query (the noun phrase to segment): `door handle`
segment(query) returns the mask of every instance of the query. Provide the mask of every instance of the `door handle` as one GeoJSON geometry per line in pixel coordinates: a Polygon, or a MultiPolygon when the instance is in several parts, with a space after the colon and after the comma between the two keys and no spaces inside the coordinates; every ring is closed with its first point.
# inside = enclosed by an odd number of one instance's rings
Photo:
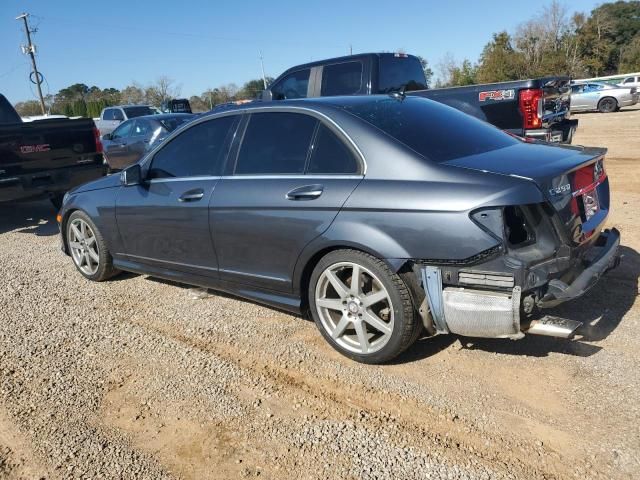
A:
{"type": "Polygon", "coordinates": [[[324,188],[323,185],[316,184],[312,185],[308,185],[296,188],[290,191],[286,195],[287,200],[312,200],[317,198],[321,196],[324,188]]]}
{"type": "Polygon", "coordinates": [[[197,189],[195,190],[191,190],[186,192],[180,196],[178,200],[181,202],[194,202],[199,200],[203,198],[205,192],[201,189],[197,189]]]}

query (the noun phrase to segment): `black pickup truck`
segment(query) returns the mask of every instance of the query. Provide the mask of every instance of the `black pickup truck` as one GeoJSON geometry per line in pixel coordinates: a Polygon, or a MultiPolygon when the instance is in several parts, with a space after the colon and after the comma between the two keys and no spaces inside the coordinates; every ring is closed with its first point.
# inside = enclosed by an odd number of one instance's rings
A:
{"type": "Polygon", "coordinates": [[[368,53],[323,60],[292,67],[279,76],[262,95],[263,101],[297,98],[343,95],[363,95],[405,92],[410,95],[422,96],[445,104],[490,123],[512,134],[552,142],[570,143],[578,122],[569,118],[570,98],[570,77],[552,77],[448,88],[427,89],[426,79],[419,59],[413,55],[388,53],[368,53]]]}
{"type": "Polygon", "coordinates": [[[56,208],[60,205],[65,192],[76,186],[104,175],[105,170],[99,133],[92,119],[74,119],[60,118],[24,122],[4,96],[0,94],[0,202],[9,202],[42,198],[50,198],[56,208]]]}

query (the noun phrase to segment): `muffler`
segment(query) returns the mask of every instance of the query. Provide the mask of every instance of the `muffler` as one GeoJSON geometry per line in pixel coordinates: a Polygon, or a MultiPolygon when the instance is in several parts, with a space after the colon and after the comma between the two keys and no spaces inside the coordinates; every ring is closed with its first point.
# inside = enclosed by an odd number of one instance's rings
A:
{"type": "Polygon", "coordinates": [[[526,333],[531,334],[565,338],[572,338],[575,332],[583,323],[578,321],[547,315],[539,319],[532,321],[526,333]]]}

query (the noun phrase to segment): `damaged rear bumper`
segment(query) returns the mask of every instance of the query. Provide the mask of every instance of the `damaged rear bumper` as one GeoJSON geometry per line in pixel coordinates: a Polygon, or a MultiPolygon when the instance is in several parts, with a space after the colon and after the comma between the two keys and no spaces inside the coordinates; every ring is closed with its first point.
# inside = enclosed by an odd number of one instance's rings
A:
{"type": "MultiPolygon", "coordinates": [[[[426,326],[438,333],[452,333],[464,336],[498,338],[519,338],[523,336],[521,323],[522,301],[523,293],[521,287],[516,285],[509,289],[491,290],[483,288],[447,286],[443,284],[441,269],[437,266],[425,265],[420,268],[420,277],[426,296],[428,311],[422,314],[426,326]]],[[[577,271],[569,271],[564,278],[572,278],[571,282],[558,279],[549,280],[545,294],[537,302],[538,308],[550,308],[566,301],[580,297],[596,284],[602,275],[619,264],[618,248],[620,243],[620,233],[615,229],[602,231],[597,244],[591,248],[589,259],[585,259],[577,271]]],[[[561,324],[563,320],[545,316],[546,320],[534,322],[526,326],[534,333],[553,335],[554,325],[562,327],[558,331],[563,333],[554,336],[567,336],[567,327],[561,324]]]]}

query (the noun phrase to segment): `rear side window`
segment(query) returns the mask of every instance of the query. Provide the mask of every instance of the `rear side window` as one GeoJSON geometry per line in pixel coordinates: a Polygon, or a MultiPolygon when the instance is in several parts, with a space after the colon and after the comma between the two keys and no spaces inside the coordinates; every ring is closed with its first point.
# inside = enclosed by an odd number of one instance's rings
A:
{"type": "Polygon", "coordinates": [[[149,178],[163,178],[220,175],[222,170],[222,165],[228,149],[228,137],[235,120],[235,116],[227,116],[198,124],[182,132],[157,152],[153,158],[149,172],[149,178]]]}
{"type": "Polygon", "coordinates": [[[442,162],[495,150],[517,144],[518,140],[487,123],[447,106],[423,98],[408,96],[402,100],[389,97],[372,100],[367,98],[353,97],[356,101],[341,105],[344,109],[369,123],[426,158],[436,162],[442,162]]]}
{"type": "Polygon", "coordinates": [[[249,120],[238,156],[235,174],[303,174],[311,141],[317,120],[309,115],[283,112],[253,113],[249,120]]]}
{"type": "Polygon", "coordinates": [[[352,61],[348,62],[324,66],[322,76],[321,96],[352,95],[360,92],[362,87],[363,67],[361,61],[352,61]]]}
{"type": "Polygon", "coordinates": [[[136,120],[135,125],[132,131],[131,136],[143,136],[148,134],[152,131],[151,126],[149,122],[144,120],[136,120]]]}
{"type": "Polygon", "coordinates": [[[398,56],[389,54],[379,56],[379,93],[387,93],[400,90],[404,86],[406,91],[425,89],[427,88],[424,72],[418,58],[411,56],[398,56]]]}
{"type": "Polygon", "coordinates": [[[108,109],[104,111],[103,118],[105,120],[115,120],[115,110],[113,109],[108,109]]]}
{"type": "Polygon", "coordinates": [[[307,174],[353,174],[358,173],[358,164],[356,159],[350,149],[328,128],[324,124],[320,124],[314,144],[313,150],[307,170],[307,174]]]}
{"type": "Polygon", "coordinates": [[[130,107],[123,108],[128,118],[132,118],[149,115],[153,115],[155,112],[153,109],[147,106],[136,106],[130,107]]]}
{"type": "Polygon", "coordinates": [[[304,69],[288,74],[271,87],[271,91],[273,95],[273,100],[278,100],[302,98],[306,98],[307,94],[310,75],[310,69],[304,69]]]}

